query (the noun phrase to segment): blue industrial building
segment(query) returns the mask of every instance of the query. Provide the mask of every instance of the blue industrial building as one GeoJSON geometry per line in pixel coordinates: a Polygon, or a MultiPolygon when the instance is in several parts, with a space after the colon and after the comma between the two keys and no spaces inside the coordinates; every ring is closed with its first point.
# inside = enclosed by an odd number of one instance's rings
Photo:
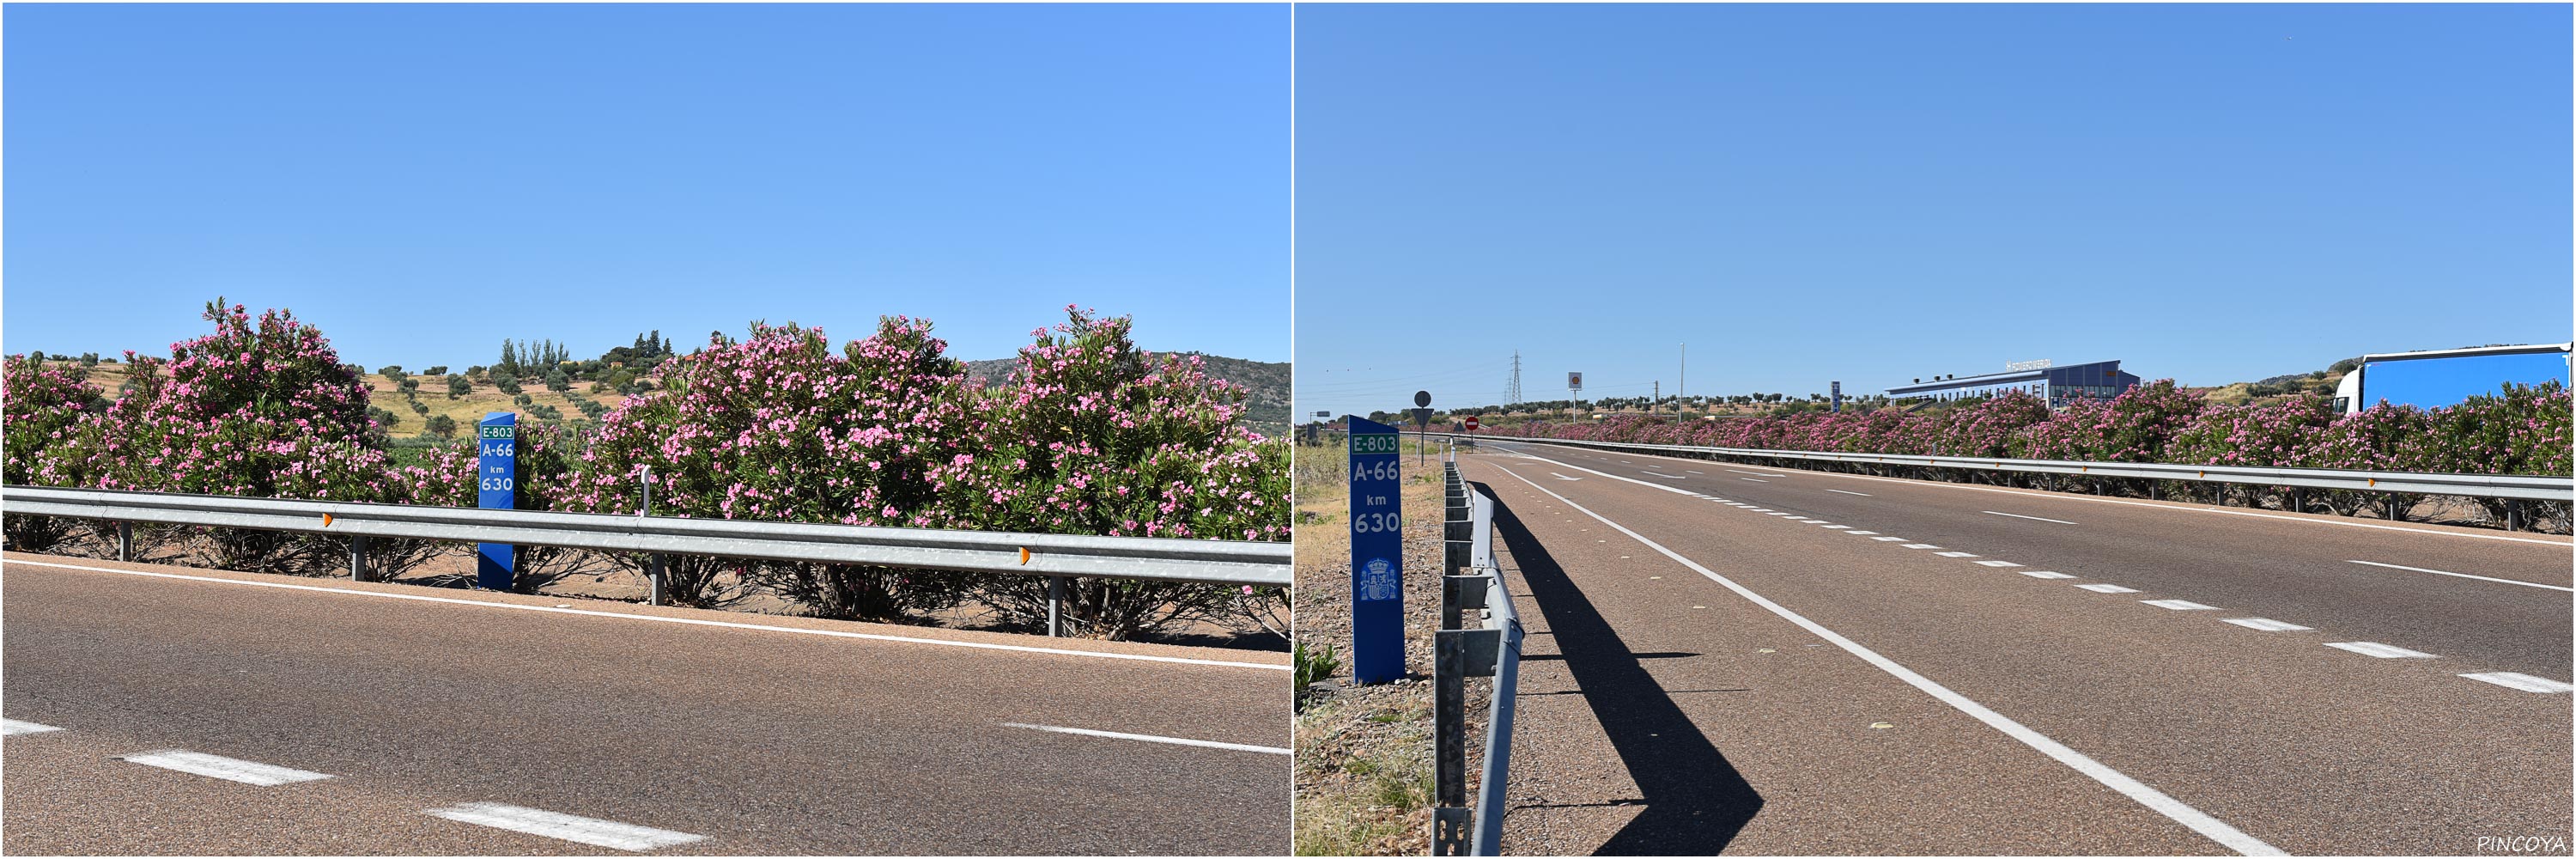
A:
{"type": "Polygon", "coordinates": [[[2054,367],[2043,362],[2032,362],[2035,366],[2010,365],[2006,372],[1963,377],[1953,375],[1914,379],[1913,383],[1889,388],[1886,395],[1892,399],[1955,400],[1994,396],[2018,390],[2044,399],[2053,409],[2079,399],[2107,400],[2139,384],[2140,377],[2121,371],[2117,360],[2054,367]]]}

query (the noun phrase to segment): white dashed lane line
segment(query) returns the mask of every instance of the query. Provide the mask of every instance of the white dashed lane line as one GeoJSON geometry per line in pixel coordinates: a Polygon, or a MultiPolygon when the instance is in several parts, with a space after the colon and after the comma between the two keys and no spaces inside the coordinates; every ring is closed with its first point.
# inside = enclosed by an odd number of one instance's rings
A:
{"type": "Polygon", "coordinates": [[[1768,482],[1770,481],[1755,478],[1746,477],[1738,479],[1751,482],[1768,482]]]}
{"type": "Polygon", "coordinates": [[[634,852],[638,852],[704,840],[705,836],[492,802],[473,802],[445,808],[429,809],[424,813],[453,821],[519,832],[598,847],[634,852]]]}
{"type": "Polygon", "coordinates": [[[2448,576],[2568,592],[2576,592],[2576,588],[2500,578],[2444,571],[2361,560],[2350,560],[2349,563],[2448,576]]]}
{"type": "Polygon", "coordinates": [[[2326,646],[2379,658],[2434,658],[2431,654],[2374,642],[2329,642],[2326,646]]]}
{"type": "Polygon", "coordinates": [[[2072,525],[2077,523],[2063,520],[1994,511],[1980,511],[1988,514],[2040,521],[2072,525]]]}
{"type": "Polygon", "coordinates": [[[2135,589],[2106,583],[2077,584],[2077,588],[2097,593],[2111,594],[2134,593],[2139,592],[2135,589]]]}
{"type": "Polygon", "coordinates": [[[1936,550],[1942,548],[1936,545],[1920,543],[1905,543],[1900,548],[1924,550],[1936,550]]]}
{"type": "Polygon", "coordinates": [[[2141,600],[2145,604],[2173,610],[2189,611],[2194,610],[2214,610],[2215,607],[2185,600],[2175,599],[2159,599],[2155,600],[2141,600]]]}
{"type": "Polygon", "coordinates": [[[13,719],[0,719],[0,736],[15,736],[64,730],[58,727],[13,719]]]}
{"type": "Polygon", "coordinates": [[[2071,579],[2076,577],[2070,574],[2052,571],[2041,571],[2019,570],[2017,572],[2023,575],[2048,580],[2071,579]]]}
{"type": "Polygon", "coordinates": [[[1825,491],[1850,495],[1854,495],[1864,497],[1875,497],[1869,494],[1836,489],[1829,489],[1825,491]]]}
{"type": "Polygon", "coordinates": [[[2261,617],[2250,617],[2248,618],[2227,618],[2224,622],[2243,627],[2263,631],[2307,631],[2313,629],[2309,627],[2261,617]]]}
{"type": "Polygon", "coordinates": [[[122,759],[139,764],[259,786],[272,786],[334,778],[330,775],[182,750],[172,749],[124,755],[122,759]]]}
{"type": "Polygon", "coordinates": [[[1979,556],[1975,554],[1961,551],[1943,551],[1934,553],[1942,557],[1961,558],[1974,558],[1979,556]]]}
{"type": "Polygon", "coordinates": [[[2000,568],[2019,567],[2024,565],[2018,563],[2006,561],[1994,560],[1981,560],[1974,563],[1984,566],[2000,568]]]}
{"type": "MultiPolygon", "coordinates": [[[[1910,538],[1890,536],[1872,536],[1870,539],[1883,542],[1894,541],[1904,541],[1910,538]]],[[[1849,532],[1855,534],[1864,534],[1869,532],[1849,532]]]]}
{"type": "Polygon", "coordinates": [[[2514,672],[2463,673],[2457,676],[2528,692],[2541,693],[2564,693],[2576,691],[2576,685],[2531,675],[2514,672]]]}

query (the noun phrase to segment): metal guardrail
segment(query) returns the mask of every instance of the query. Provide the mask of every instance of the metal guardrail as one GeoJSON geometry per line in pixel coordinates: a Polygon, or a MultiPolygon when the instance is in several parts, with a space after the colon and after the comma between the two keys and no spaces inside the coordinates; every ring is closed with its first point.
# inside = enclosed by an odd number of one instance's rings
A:
{"type": "Polygon", "coordinates": [[[0,512],[106,520],[119,523],[119,560],[131,559],[130,523],[141,522],[351,535],[351,575],[362,581],[367,537],[438,539],[647,553],[654,605],[663,598],[660,555],[700,555],[1050,577],[1050,635],[1057,632],[1064,577],[1086,577],[1281,586],[1291,583],[1291,543],[934,530],[861,526],[353,503],[21,486],[0,486],[0,512]]]}
{"type": "Polygon", "coordinates": [[[1500,856],[1501,827],[1504,821],[1518,665],[1523,631],[1492,550],[1492,498],[1468,489],[1453,460],[1445,463],[1448,502],[1445,532],[1448,574],[1443,579],[1442,621],[1435,648],[1435,728],[1438,802],[1434,823],[1434,855],[1500,856]],[[1483,766],[1473,804],[1468,804],[1465,788],[1465,677],[1490,675],[1494,680],[1486,726],[1483,766]],[[1465,625],[1470,611],[1482,615],[1475,627],[1465,625]]]}
{"type": "MultiPolygon", "coordinates": [[[[1637,451],[1700,458],[1729,457],[1959,469],[1975,471],[2040,473],[2105,478],[2127,478],[2241,484],[2380,493],[2466,496],[2511,500],[2576,501],[2576,478],[2529,475],[2496,475],[2400,472],[2220,465],[2108,462],[1798,451],[1611,442],[1506,436],[1430,433],[1434,436],[1503,440],[1603,450],[1637,451]]],[[[2507,527],[2520,530],[2519,516],[2513,516],[2507,527]]]]}

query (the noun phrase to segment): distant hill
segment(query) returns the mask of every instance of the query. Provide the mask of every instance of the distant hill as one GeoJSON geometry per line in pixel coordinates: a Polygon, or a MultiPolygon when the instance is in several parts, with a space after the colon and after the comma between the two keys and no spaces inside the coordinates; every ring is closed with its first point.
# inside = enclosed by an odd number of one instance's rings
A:
{"type": "MultiPolygon", "coordinates": [[[[1155,353],[1158,358],[1165,355],[1199,355],[1209,376],[1240,385],[1247,389],[1247,423],[1256,431],[1268,436],[1284,436],[1289,432],[1290,386],[1290,364],[1285,362],[1262,362],[1191,352],[1177,353],[1155,353]]],[[[1017,367],[1017,358],[962,361],[971,377],[993,384],[1004,383],[1017,367]]]]}

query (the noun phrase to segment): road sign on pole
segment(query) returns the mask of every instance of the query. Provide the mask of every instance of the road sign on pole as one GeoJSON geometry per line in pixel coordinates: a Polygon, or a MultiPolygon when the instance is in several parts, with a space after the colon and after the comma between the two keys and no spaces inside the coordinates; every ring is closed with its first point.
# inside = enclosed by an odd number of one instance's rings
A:
{"type": "Polygon", "coordinates": [[[1351,530],[1352,646],[1350,651],[1354,678],[1362,685],[1387,682],[1405,677],[1402,601],[1403,546],[1399,433],[1396,428],[1353,416],[1348,418],[1348,464],[1351,530]]]}
{"type": "Polygon", "coordinates": [[[1842,394],[1839,381],[1833,381],[1831,384],[1831,396],[1832,400],[1831,411],[1839,413],[1842,400],[1842,394]]]}
{"type": "MultiPolygon", "coordinates": [[[[491,412],[478,423],[478,509],[515,509],[515,440],[516,414],[507,412],[491,412]]],[[[515,563],[515,544],[483,542],[478,544],[478,586],[488,590],[507,591],[513,588],[515,563]]]]}
{"type": "Polygon", "coordinates": [[[1471,415],[1464,418],[1463,424],[1465,429],[1471,433],[1479,429],[1480,422],[1477,416],[1471,415]]]}

